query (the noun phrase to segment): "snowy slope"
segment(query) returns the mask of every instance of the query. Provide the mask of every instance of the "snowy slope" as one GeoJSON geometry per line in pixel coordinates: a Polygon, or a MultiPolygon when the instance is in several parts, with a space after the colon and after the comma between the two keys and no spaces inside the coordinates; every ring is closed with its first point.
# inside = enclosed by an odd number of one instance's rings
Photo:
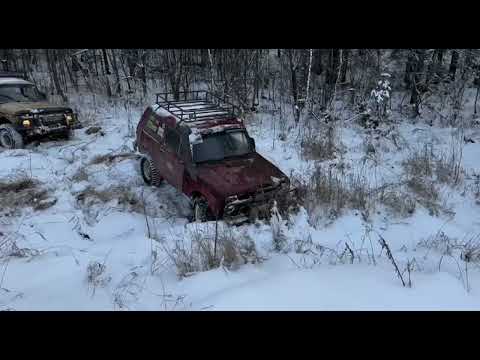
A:
{"type": "MultiPolygon", "coordinates": [[[[157,189],[146,187],[138,173],[138,161],[133,155],[96,163],[99,155],[131,153],[132,131],[125,124],[132,119],[135,124],[141,113],[116,109],[113,116],[109,108],[98,110],[96,120],[105,134],[86,135],[83,129],[76,130],[75,139],[69,142],[45,142],[24,150],[0,151],[0,180],[5,181],[21,174],[37,179],[59,200],[54,206],[45,210],[22,209],[18,213],[0,216],[0,242],[13,238],[20,248],[34,249],[36,253],[23,257],[10,257],[0,262],[0,309],[31,310],[284,310],[369,310],[480,309],[480,276],[478,265],[470,264],[466,271],[462,262],[452,257],[443,257],[440,251],[422,246],[422,242],[441,231],[450,237],[460,239],[480,232],[479,206],[471,196],[461,196],[459,191],[446,188],[442,190],[455,216],[432,216],[419,206],[412,217],[401,219],[392,218],[381,209],[374,215],[370,233],[358,211],[348,211],[332,223],[311,226],[304,209],[283,226],[288,242],[284,252],[273,251],[271,226],[266,224],[244,225],[233,230],[254,239],[258,253],[266,260],[260,263],[244,265],[232,271],[221,268],[195,274],[180,281],[171,263],[159,244],[172,242],[193,228],[210,226],[188,223],[189,205],[187,200],[167,184],[157,189]],[[145,199],[150,230],[160,242],[149,238],[145,217],[135,205],[121,203],[115,198],[105,202],[86,202],[83,206],[76,197],[90,187],[98,191],[120,188],[145,199]],[[412,288],[403,287],[392,265],[379,245],[377,233],[386,239],[402,272],[409,261],[414,263],[411,273],[412,288]],[[105,264],[104,283],[94,287],[87,280],[87,267],[94,261],[105,264]],[[354,260],[328,255],[327,248],[342,254],[346,240],[361,258],[354,260]],[[295,244],[309,238],[309,252],[295,251],[295,244]],[[152,265],[152,252],[155,248],[161,256],[152,265]]],[[[301,159],[294,137],[273,143],[270,121],[251,121],[250,131],[256,138],[257,150],[287,173],[306,174],[313,170],[314,162],[301,159]]],[[[364,170],[374,182],[395,182],[400,175],[401,161],[407,155],[385,145],[381,155],[382,165],[374,172],[367,164],[364,170]]],[[[435,129],[421,125],[404,125],[399,130],[411,149],[426,139],[447,147],[451,129],[435,129]]],[[[361,130],[352,125],[340,129],[345,149],[344,162],[360,167],[364,135],[361,130]]],[[[479,141],[464,146],[462,162],[469,173],[480,173],[480,137],[471,131],[471,136],[479,141]]]]}

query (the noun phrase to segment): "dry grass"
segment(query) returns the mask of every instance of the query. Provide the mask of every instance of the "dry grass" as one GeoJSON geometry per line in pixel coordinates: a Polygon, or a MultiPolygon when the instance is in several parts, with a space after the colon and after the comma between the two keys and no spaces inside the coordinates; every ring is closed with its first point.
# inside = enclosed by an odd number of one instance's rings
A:
{"type": "Polygon", "coordinates": [[[18,237],[14,234],[8,234],[4,237],[0,235],[0,260],[4,260],[11,257],[24,258],[30,258],[39,255],[39,251],[35,249],[19,247],[17,241],[18,237]]]}
{"type": "Polygon", "coordinates": [[[19,210],[29,206],[35,210],[43,210],[52,206],[56,203],[56,199],[50,197],[48,190],[41,188],[41,182],[23,175],[6,182],[0,181],[0,191],[1,195],[0,200],[0,208],[3,210],[19,210]]]}
{"type": "Polygon", "coordinates": [[[78,169],[76,173],[72,176],[71,181],[76,182],[80,182],[87,181],[89,180],[89,176],[85,168],[86,167],[82,167],[78,169]]]}
{"type": "Polygon", "coordinates": [[[455,186],[461,183],[463,179],[463,169],[461,165],[462,154],[462,150],[457,148],[459,146],[452,142],[452,145],[448,151],[436,154],[434,148],[430,145],[424,145],[423,150],[418,149],[410,153],[403,163],[406,175],[410,178],[429,178],[439,183],[455,186]]]}
{"type": "Polygon", "coordinates": [[[383,191],[380,195],[379,200],[385,207],[391,216],[403,218],[410,216],[415,212],[416,206],[416,202],[414,198],[408,194],[397,189],[390,189],[392,190],[383,191]]]}
{"type": "Polygon", "coordinates": [[[261,259],[257,254],[255,245],[252,239],[246,236],[239,236],[235,234],[231,227],[222,223],[218,225],[218,232],[215,231],[215,224],[207,224],[203,226],[196,226],[188,230],[185,238],[180,238],[176,239],[173,246],[163,245],[163,249],[175,266],[179,277],[182,278],[197,272],[204,271],[220,267],[233,270],[242,264],[259,262],[261,259]]]}
{"type": "Polygon", "coordinates": [[[438,182],[452,186],[455,186],[459,184],[463,181],[463,175],[464,171],[461,165],[461,153],[454,148],[452,148],[448,154],[442,154],[435,159],[435,171],[436,179],[438,182]]]}
{"type": "Polygon", "coordinates": [[[306,159],[313,160],[317,160],[321,161],[330,160],[335,158],[338,151],[338,141],[336,135],[335,128],[332,126],[328,126],[324,128],[322,127],[318,133],[308,136],[302,139],[301,146],[302,150],[302,154],[306,159]]]}
{"type": "Polygon", "coordinates": [[[443,184],[451,186],[457,186],[463,181],[463,170],[461,166],[461,154],[453,145],[447,154],[441,153],[440,155],[436,154],[432,146],[426,145],[422,149],[411,152],[402,164],[405,170],[406,182],[408,188],[419,203],[425,207],[431,215],[438,215],[441,207],[440,200],[439,185],[443,184]]]}
{"type": "Polygon", "coordinates": [[[318,165],[310,178],[304,179],[296,177],[293,178],[293,183],[297,188],[297,194],[300,204],[303,205],[310,214],[314,213],[316,209],[320,208],[324,210],[325,214],[333,220],[342,214],[343,210],[347,208],[359,210],[365,210],[371,207],[372,203],[371,195],[371,190],[365,176],[360,173],[354,172],[346,175],[343,169],[338,170],[332,167],[327,167],[318,165]]]}
{"type": "Polygon", "coordinates": [[[431,177],[434,172],[434,162],[435,158],[433,152],[433,147],[425,145],[422,150],[416,150],[410,153],[409,155],[402,164],[408,177],[431,177]]]}
{"type": "Polygon", "coordinates": [[[87,269],[87,282],[92,288],[92,297],[95,293],[97,287],[104,287],[108,285],[112,279],[110,275],[106,275],[106,267],[105,263],[101,263],[96,261],[93,261],[88,264],[87,269]]]}
{"type": "Polygon", "coordinates": [[[105,204],[117,199],[118,206],[139,213],[144,213],[144,206],[141,200],[130,188],[123,186],[116,186],[103,190],[98,190],[90,186],[76,196],[77,203],[83,207],[89,207],[96,204],[105,204]]]}
{"type": "Polygon", "coordinates": [[[90,165],[94,165],[103,164],[109,165],[115,162],[122,161],[128,159],[137,159],[138,155],[130,153],[121,153],[119,154],[113,154],[99,155],[95,157],[90,161],[90,165]]]}

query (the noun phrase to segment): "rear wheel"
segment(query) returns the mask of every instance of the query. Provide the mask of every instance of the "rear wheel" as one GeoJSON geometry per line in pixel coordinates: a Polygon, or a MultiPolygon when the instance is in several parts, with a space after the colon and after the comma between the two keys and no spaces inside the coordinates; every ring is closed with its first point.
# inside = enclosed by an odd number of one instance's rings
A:
{"type": "Polygon", "coordinates": [[[1,146],[7,149],[16,149],[24,147],[24,141],[22,135],[18,132],[15,129],[11,124],[2,124],[0,127],[0,146],[1,146]]]}
{"type": "Polygon", "coordinates": [[[158,171],[155,167],[150,159],[143,157],[141,160],[140,164],[140,168],[143,180],[145,181],[145,183],[151,186],[159,186],[163,180],[161,176],[159,175],[158,171]]]}
{"type": "Polygon", "coordinates": [[[208,204],[207,200],[202,197],[195,197],[193,201],[193,220],[196,222],[204,222],[208,220],[208,204]]]}

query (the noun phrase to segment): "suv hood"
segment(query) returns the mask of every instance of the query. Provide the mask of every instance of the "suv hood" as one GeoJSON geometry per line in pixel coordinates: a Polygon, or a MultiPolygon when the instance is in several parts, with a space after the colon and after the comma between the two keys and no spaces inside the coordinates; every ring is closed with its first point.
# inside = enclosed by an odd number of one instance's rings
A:
{"type": "Polygon", "coordinates": [[[28,113],[36,110],[40,111],[58,112],[65,111],[71,111],[71,109],[67,107],[59,106],[50,104],[46,102],[11,102],[9,103],[0,104],[0,112],[2,112],[16,115],[23,113],[28,113]]]}
{"type": "Polygon", "coordinates": [[[206,163],[198,166],[198,176],[200,180],[222,196],[239,195],[256,191],[263,185],[273,185],[279,179],[287,178],[286,175],[270,162],[257,153],[255,153],[245,158],[227,160],[217,163],[206,163]]]}

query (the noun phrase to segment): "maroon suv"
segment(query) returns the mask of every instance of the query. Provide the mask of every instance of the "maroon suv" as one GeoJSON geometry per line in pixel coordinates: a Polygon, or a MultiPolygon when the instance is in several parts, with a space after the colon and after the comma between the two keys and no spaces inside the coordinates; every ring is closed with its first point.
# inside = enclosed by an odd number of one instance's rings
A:
{"type": "Polygon", "coordinates": [[[175,101],[171,100],[172,94],[168,93],[157,94],[157,103],[148,107],[142,116],[137,128],[135,147],[142,155],[140,166],[141,175],[147,184],[157,186],[164,180],[192,199],[194,219],[200,221],[222,218],[230,222],[239,223],[268,215],[274,199],[289,191],[290,182],[287,176],[270,162],[256,152],[254,139],[250,137],[234,105],[206,91],[180,92],[180,100],[175,101]]]}

